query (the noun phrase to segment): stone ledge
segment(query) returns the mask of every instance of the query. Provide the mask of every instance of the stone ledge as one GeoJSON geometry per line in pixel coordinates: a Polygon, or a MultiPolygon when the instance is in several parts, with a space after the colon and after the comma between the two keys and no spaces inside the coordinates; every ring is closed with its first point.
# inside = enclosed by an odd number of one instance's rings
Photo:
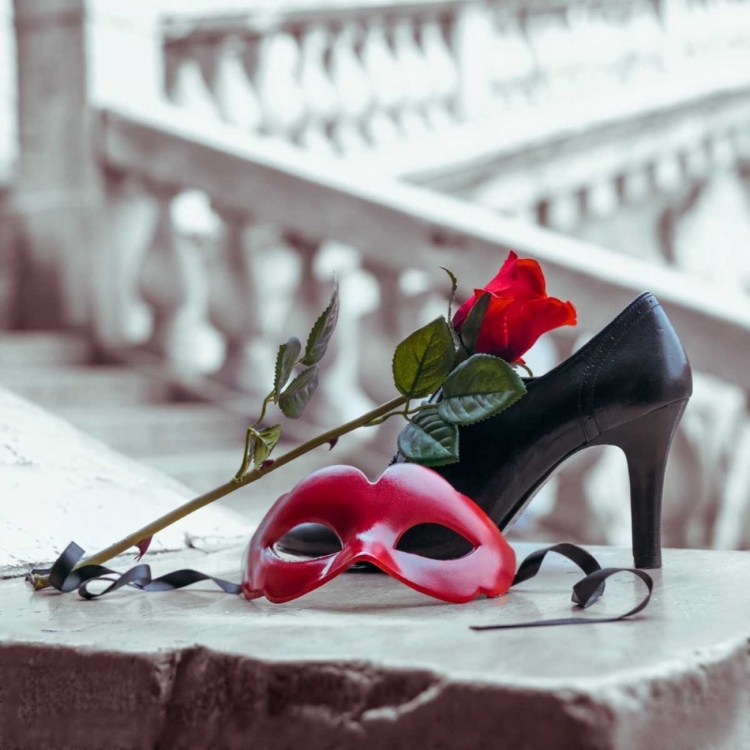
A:
{"type": "MultiPolygon", "coordinates": [[[[653,571],[656,584],[653,602],[642,615],[628,622],[580,627],[473,633],[467,626],[570,614],[569,590],[579,575],[567,561],[551,561],[540,576],[501,598],[450,606],[416,593],[384,575],[349,574],[299,600],[282,605],[227,596],[203,586],[159,595],[125,591],[95,602],[49,593],[31,593],[19,579],[0,583],[0,747],[100,749],[104,731],[108,747],[146,748],[277,747],[473,748],[480,747],[611,749],[615,750],[741,748],[750,746],[750,602],[734,593],[747,590],[750,577],[747,553],[667,550],[664,572],[653,571]]],[[[188,565],[238,580],[241,548],[206,555],[191,551],[157,556],[156,573],[188,565]]],[[[624,577],[610,581],[606,595],[587,615],[622,612],[638,593],[636,582],[624,577]]],[[[627,550],[594,549],[604,566],[630,564],[627,550]]],[[[519,556],[529,553],[531,545],[518,545],[519,556]]]]}
{"type": "MultiPolygon", "coordinates": [[[[194,494],[184,486],[156,471],[124,457],[93,438],[83,434],[55,416],[0,388],[0,495],[2,506],[0,517],[0,578],[24,573],[32,566],[50,562],[74,539],[90,552],[103,548],[190,499],[194,494]]],[[[152,544],[154,552],[184,549],[194,537],[226,538],[231,546],[250,532],[250,525],[235,513],[215,505],[203,509],[158,534],[152,544]]],[[[238,463],[242,444],[238,443],[238,463]]]]}

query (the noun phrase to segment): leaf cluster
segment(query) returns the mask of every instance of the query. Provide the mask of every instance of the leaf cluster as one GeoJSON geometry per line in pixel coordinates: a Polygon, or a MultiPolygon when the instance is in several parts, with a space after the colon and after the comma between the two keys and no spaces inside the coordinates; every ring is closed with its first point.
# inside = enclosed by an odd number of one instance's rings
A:
{"type": "MultiPolygon", "coordinates": [[[[442,389],[439,400],[420,406],[398,438],[399,451],[410,461],[433,467],[456,463],[459,459],[459,426],[470,425],[496,415],[522,397],[527,390],[514,368],[502,359],[486,354],[473,354],[480,328],[489,303],[489,295],[483,295],[474,305],[462,328],[459,347],[454,346],[455,333],[448,319],[439,317],[416,331],[399,344],[394,355],[392,367],[395,386],[406,399],[421,398],[442,389]]],[[[455,293],[455,276],[448,271],[453,284],[449,314],[455,293]]]]}
{"type": "Polygon", "coordinates": [[[258,425],[262,423],[268,403],[276,404],[287,419],[297,419],[301,417],[319,384],[319,364],[326,352],[338,321],[339,309],[338,281],[334,279],[334,287],[329,304],[315,322],[308,336],[303,353],[301,341],[295,337],[291,337],[279,347],[275,364],[273,388],[264,401],[261,415],[248,430],[242,465],[234,479],[240,481],[252,463],[257,470],[268,460],[282,433],[282,427],[278,424],[258,430],[258,425]]]}
{"type": "Polygon", "coordinates": [[[334,281],[334,289],[329,304],[313,325],[307,339],[304,354],[300,357],[302,349],[300,340],[293,336],[284,344],[280,346],[277,355],[273,390],[271,395],[274,403],[278,404],[283,414],[289,418],[296,419],[300,417],[318,386],[319,380],[319,371],[318,364],[325,354],[338,321],[339,309],[338,281],[334,281]],[[287,386],[289,380],[298,365],[304,367],[287,386]]]}

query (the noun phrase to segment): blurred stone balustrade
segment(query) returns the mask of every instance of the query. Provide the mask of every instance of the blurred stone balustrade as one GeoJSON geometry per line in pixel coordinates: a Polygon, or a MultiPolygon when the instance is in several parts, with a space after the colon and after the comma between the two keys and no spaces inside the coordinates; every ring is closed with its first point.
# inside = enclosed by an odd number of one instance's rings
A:
{"type": "MultiPolygon", "coordinates": [[[[742,457],[748,443],[747,394],[750,383],[750,226],[746,182],[750,152],[750,2],[746,0],[526,4],[448,0],[342,3],[217,3],[133,0],[126,7],[103,0],[18,0],[0,3],[0,54],[17,55],[17,76],[0,81],[0,325],[24,331],[49,328],[42,357],[19,330],[0,338],[0,362],[15,351],[16,364],[0,373],[1,381],[60,410],[74,422],[202,490],[227,479],[237,469],[243,427],[269,389],[276,347],[290,335],[304,336],[330,296],[333,271],[341,281],[342,319],[307,419],[287,426],[287,439],[298,441],[391,397],[390,360],[394,346],[407,333],[445,310],[448,285],[440,264],[459,274],[462,295],[494,274],[510,249],[541,260],[554,295],[576,301],[581,330],[557,334],[531,356],[548,368],[570,354],[577,342],[596,332],[645,287],[656,293],[675,322],[698,373],[695,395],[674,446],[664,535],[672,546],[750,546],[750,479],[742,457]],[[66,359],[71,335],[84,354],[66,359]]],[[[551,534],[595,542],[622,542],[629,532],[625,463],[615,451],[572,462],[530,512],[551,534]]],[[[363,432],[304,465],[353,461],[374,476],[390,458],[398,426],[393,419],[377,432],[363,432]]],[[[265,504],[286,487],[276,485],[258,500],[265,504]]],[[[540,533],[528,522],[518,533],[540,533]]]]}
{"type": "MultiPolygon", "coordinates": [[[[165,94],[178,106],[267,138],[289,141],[318,154],[342,159],[367,175],[377,172],[393,175],[565,231],[575,231],[649,200],[664,211],[671,199],[718,168],[750,157],[750,141],[747,67],[750,63],[750,2],[739,0],[712,2],[668,2],[540,3],[514,6],[508,3],[429,0],[422,2],[229,3],[209,11],[202,5],[165,5],[165,94]]],[[[659,236],[654,230],[650,250],[659,254],[659,236]]]]}

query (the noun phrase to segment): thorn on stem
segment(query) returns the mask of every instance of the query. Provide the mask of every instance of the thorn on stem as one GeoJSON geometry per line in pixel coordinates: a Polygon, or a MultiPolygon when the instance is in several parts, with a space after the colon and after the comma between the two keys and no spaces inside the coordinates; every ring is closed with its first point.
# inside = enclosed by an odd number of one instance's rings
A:
{"type": "Polygon", "coordinates": [[[275,459],[269,458],[260,463],[260,467],[259,467],[261,471],[271,466],[275,463],[275,459]]]}
{"type": "Polygon", "coordinates": [[[140,561],[140,560],[147,551],[154,536],[150,536],[140,541],[135,545],[139,551],[139,554],[135,557],[136,562],[140,561]]]}
{"type": "Polygon", "coordinates": [[[338,442],[339,438],[337,437],[328,441],[329,449],[329,453],[335,447],[338,442]]]}

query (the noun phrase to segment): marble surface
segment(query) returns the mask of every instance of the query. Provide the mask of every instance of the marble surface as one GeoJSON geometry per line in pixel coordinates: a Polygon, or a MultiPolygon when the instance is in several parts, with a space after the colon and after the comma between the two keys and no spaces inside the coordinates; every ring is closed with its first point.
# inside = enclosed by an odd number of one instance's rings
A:
{"type": "MultiPolygon", "coordinates": [[[[378,573],[349,573],[299,600],[280,605],[229,596],[204,583],[178,592],[144,593],[128,589],[94,602],[50,591],[32,592],[20,575],[29,564],[50,561],[72,538],[91,551],[187,498],[184,487],[121,456],[25,401],[0,390],[0,506],[0,679],[0,748],[97,750],[113,748],[460,748],[486,747],[642,750],[729,750],[750,747],[750,556],[743,552],[666,550],[664,570],[651,572],[656,585],[650,607],[631,621],[586,626],[475,632],[468,626],[570,616],[596,617],[628,610],[643,593],[642,583],[627,575],[609,580],[605,597],[584,613],[571,605],[570,593],[581,572],[564,558],[549,559],[539,576],[502,596],[454,606],[434,600],[378,573]]],[[[252,531],[231,515],[212,506],[158,538],[147,558],[157,574],[187,566],[239,581],[242,549],[252,531]],[[186,549],[186,538],[205,542],[186,549]]],[[[603,567],[631,565],[629,549],[593,548],[603,567]]],[[[534,547],[518,544],[519,560],[534,547]]]]}
{"type": "MultiPolygon", "coordinates": [[[[0,577],[21,574],[31,566],[45,564],[53,560],[69,542],[74,540],[90,553],[105,547],[190,499],[195,495],[181,484],[114,451],[99,441],[80,432],[63,420],[0,387],[0,577]]],[[[214,546],[250,537],[251,526],[236,513],[216,505],[204,508],[156,536],[152,544],[153,552],[184,549],[189,544],[214,546]]],[[[238,467],[242,448],[238,446],[238,467]]],[[[250,487],[238,492],[247,493],[250,487]]]]}
{"type": "MultiPolygon", "coordinates": [[[[582,575],[569,561],[549,558],[541,574],[498,599],[479,599],[467,605],[448,605],[416,592],[381,574],[350,573],[301,599],[281,605],[229,596],[203,584],[177,592],[147,594],[128,590],[91,602],[50,592],[32,592],[18,579],[0,582],[0,685],[21,678],[34,689],[10,700],[22,714],[35,694],[43,702],[58,678],[77,683],[76,700],[112,701],[108,694],[128,695],[130,717],[121,717],[124,747],[143,713],[154,725],[134,747],[243,747],[241,740],[257,739],[260,747],[289,747],[301,732],[308,747],[475,747],[502,733],[516,747],[633,748],[741,748],[750,745],[750,601],[742,594],[750,584],[748,553],[667,550],[664,570],[652,572],[656,586],[650,607],[632,620],[611,624],[474,633],[468,626],[564,616],[599,616],[624,611],[642,594],[641,585],[629,575],[610,579],[605,596],[585,613],[570,605],[570,588],[582,575]],[[204,716],[200,731],[194,735],[196,716],[204,716]],[[408,744],[421,736],[426,744],[408,744]]],[[[191,566],[239,581],[241,547],[210,554],[188,551],[154,557],[155,572],[191,566]]],[[[630,565],[629,550],[592,548],[604,566],[630,565]]],[[[73,747],[88,747],[76,728],[76,715],[60,714],[60,726],[73,747]]],[[[534,548],[529,545],[516,545],[520,558],[534,548]]]]}

